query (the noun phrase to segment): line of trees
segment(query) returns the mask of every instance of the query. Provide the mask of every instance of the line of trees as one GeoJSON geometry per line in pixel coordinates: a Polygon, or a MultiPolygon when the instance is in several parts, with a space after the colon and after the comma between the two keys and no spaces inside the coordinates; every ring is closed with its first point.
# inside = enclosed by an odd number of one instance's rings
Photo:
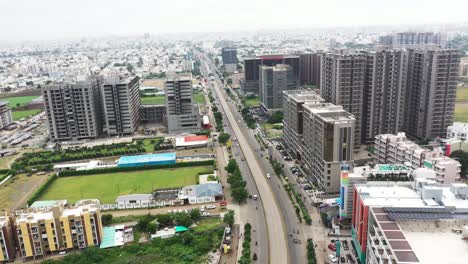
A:
{"type": "Polygon", "coordinates": [[[246,188],[246,183],[242,177],[239,167],[235,159],[230,159],[226,167],[225,168],[226,170],[229,174],[228,180],[227,180],[231,187],[231,194],[234,200],[241,204],[242,203],[246,201],[249,195],[249,194],[246,188]]]}

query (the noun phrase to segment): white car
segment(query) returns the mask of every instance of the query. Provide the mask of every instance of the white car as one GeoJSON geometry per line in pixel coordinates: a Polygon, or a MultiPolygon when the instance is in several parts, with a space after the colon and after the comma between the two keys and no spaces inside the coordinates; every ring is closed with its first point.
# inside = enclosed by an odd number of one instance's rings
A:
{"type": "Polygon", "coordinates": [[[334,254],[330,254],[329,256],[328,254],[328,260],[332,263],[337,263],[338,259],[337,258],[334,254]]]}
{"type": "Polygon", "coordinates": [[[271,174],[269,173],[267,173],[266,176],[269,180],[271,178],[271,174]]]}
{"type": "Polygon", "coordinates": [[[208,210],[214,209],[217,207],[214,205],[207,205],[206,208],[208,210]]]}

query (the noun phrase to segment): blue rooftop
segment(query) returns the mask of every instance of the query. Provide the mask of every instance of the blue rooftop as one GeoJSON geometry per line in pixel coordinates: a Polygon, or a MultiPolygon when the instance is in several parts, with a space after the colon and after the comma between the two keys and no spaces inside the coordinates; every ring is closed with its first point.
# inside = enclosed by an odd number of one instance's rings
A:
{"type": "Polygon", "coordinates": [[[118,161],[118,167],[126,167],[149,166],[155,165],[176,164],[176,152],[169,152],[171,153],[148,154],[143,155],[125,156],[120,157],[118,161]]]}

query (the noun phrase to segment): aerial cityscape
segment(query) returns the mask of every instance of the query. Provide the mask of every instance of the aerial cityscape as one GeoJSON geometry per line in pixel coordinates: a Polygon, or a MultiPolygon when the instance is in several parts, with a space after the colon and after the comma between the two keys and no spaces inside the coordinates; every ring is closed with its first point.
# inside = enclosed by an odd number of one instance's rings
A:
{"type": "Polygon", "coordinates": [[[104,0],[96,1],[20,0],[0,2],[0,220],[0,263],[95,264],[205,263],[210,264],[323,264],[344,263],[367,264],[468,264],[468,22],[466,1],[368,1],[243,0],[157,1],[104,0]]]}

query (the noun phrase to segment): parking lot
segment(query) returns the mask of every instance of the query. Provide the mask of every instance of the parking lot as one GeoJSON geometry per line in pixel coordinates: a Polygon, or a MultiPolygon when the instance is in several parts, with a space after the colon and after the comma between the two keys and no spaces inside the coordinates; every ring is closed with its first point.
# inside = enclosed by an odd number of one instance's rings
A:
{"type": "Polygon", "coordinates": [[[334,237],[330,238],[329,243],[327,249],[327,256],[329,256],[327,259],[328,263],[350,263],[348,264],[358,263],[356,255],[352,246],[351,238],[349,237],[334,237]],[[329,255],[335,256],[337,244],[340,248],[340,256],[335,258],[334,258],[329,255]]]}

